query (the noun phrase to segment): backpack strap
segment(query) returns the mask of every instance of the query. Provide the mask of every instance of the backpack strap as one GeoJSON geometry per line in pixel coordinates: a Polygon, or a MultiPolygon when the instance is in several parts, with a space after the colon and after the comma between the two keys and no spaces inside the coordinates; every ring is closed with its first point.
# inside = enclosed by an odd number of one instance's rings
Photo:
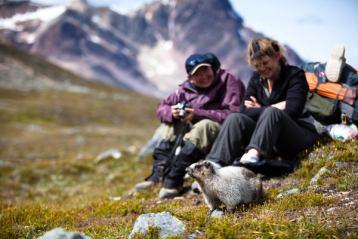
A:
{"type": "MultiPolygon", "coordinates": [[[[336,94],[336,100],[341,100],[339,98],[340,94],[345,87],[344,88],[343,84],[340,84],[341,87],[339,89],[336,94]]],[[[347,90],[345,93],[346,95],[347,90]]],[[[342,101],[344,98],[343,96],[343,98],[342,101]]]]}

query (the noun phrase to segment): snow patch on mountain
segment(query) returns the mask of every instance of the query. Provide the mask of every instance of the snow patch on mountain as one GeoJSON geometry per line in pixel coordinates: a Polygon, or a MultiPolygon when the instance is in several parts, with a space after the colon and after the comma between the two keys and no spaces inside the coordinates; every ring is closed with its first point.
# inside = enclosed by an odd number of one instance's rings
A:
{"type": "Polygon", "coordinates": [[[91,35],[89,39],[90,39],[90,41],[96,44],[100,44],[101,43],[101,39],[97,36],[95,35],[91,35]]]}
{"type": "Polygon", "coordinates": [[[183,58],[179,52],[178,53],[174,47],[173,49],[173,41],[168,41],[160,40],[155,47],[151,48],[147,47],[142,47],[138,56],[138,60],[141,71],[145,74],[145,76],[163,92],[167,92],[171,90],[177,86],[181,82],[186,79],[185,68],[177,67],[183,65],[177,62],[183,62],[183,58]]]}
{"type": "Polygon", "coordinates": [[[13,16],[10,18],[2,19],[0,22],[0,29],[9,29],[17,31],[21,31],[22,27],[18,25],[19,22],[23,22],[33,20],[40,20],[44,22],[49,22],[55,19],[62,14],[66,9],[66,7],[61,5],[57,5],[59,6],[55,6],[44,8],[39,9],[36,11],[23,14],[17,14],[13,16]]]}

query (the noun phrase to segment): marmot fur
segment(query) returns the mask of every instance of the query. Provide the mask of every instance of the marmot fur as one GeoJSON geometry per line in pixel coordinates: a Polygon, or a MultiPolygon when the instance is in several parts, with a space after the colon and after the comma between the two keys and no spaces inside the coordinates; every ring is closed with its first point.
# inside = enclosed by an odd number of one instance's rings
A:
{"type": "Polygon", "coordinates": [[[186,169],[189,175],[197,181],[204,195],[205,201],[209,208],[209,215],[223,203],[226,207],[227,211],[233,212],[237,205],[242,204],[246,204],[254,202],[258,202],[263,199],[262,180],[254,173],[250,170],[243,167],[233,166],[220,167],[218,164],[210,161],[201,161],[203,162],[194,163],[186,169]]]}

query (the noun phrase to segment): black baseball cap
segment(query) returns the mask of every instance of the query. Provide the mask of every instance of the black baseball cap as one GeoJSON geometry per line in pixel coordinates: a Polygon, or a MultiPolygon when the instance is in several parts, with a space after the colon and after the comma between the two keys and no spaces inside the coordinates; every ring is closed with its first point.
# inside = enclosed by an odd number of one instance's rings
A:
{"type": "Polygon", "coordinates": [[[188,74],[189,75],[193,75],[200,67],[205,66],[212,67],[215,73],[220,67],[220,62],[216,56],[212,53],[206,53],[204,54],[193,54],[188,57],[185,62],[185,67],[188,74]]]}

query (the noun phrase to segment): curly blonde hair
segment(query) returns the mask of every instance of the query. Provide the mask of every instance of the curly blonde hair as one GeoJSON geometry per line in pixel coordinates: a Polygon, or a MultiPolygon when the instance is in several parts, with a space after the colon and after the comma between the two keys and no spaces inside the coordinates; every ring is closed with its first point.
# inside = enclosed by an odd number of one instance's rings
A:
{"type": "Polygon", "coordinates": [[[282,45],[277,41],[269,38],[259,38],[257,39],[253,39],[249,42],[247,50],[247,61],[249,65],[253,65],[256,63],[261,62],[261,61],[264,56],[275,57],[280,54],[280,60],[282,63],[286,63],[287,61],[284,55],[284,49],[282,45]]]}

